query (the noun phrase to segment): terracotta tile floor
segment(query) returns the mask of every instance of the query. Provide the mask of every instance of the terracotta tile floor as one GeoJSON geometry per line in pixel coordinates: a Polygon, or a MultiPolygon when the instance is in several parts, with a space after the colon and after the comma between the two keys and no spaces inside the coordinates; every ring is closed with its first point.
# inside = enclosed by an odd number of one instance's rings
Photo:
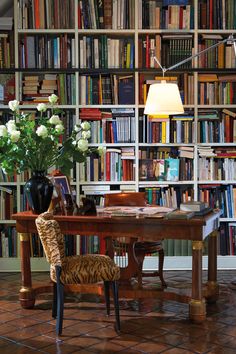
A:
{"type": "MultiPolygon", "coordinates": [[[[66,297],[63,336],[57,338],[55,334],[55,321],[51,317],[51,295],[43,295],[37,300],[35,308],[31,310],[22,309],[18,300],[18,293],[21,281],[19,273],[0,273],[0,353],[5,354],[58,353],[62,354],[73,353],[89,354],[94,353],[125,353],[129,354],[152,353],[180,354],[195,353],[236,354],[236,290],[231,285],[232,277],[236,277],[236,271],[218,271],[218,277],[220,288],[220,296],[217,303],[207,306],[207,320],[199,325],[191,323],[188,319],[188,305],[169,301],[149,300],[136,301],[120,299],[121,313],[121,322],[122,330],[119,336],[114,330],[114,316],[106,317],[104,304],[102,300],[95,296],[88,296],[70,295],[66,297]]],[[[176,286],[180,289],[190,285],[191,275],[190,271],[165,272],[165,278],[169,286],[176,286]]],[[[39,281],[48,280],[48,273],[33,273],[33,278],[39,281]]],[[[204,280],[206,275],[204,271],[204,280]]]]}

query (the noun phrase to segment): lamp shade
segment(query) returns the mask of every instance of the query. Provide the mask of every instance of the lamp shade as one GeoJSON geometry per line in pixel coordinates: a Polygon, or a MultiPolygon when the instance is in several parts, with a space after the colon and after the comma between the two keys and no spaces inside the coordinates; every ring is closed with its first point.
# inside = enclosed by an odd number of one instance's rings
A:
{"type": "Polygon", "coordinates": [[[159,114],[169,114],[167,115],[176,114],[183,114],[184,110],[179,90],[177,84],[173,83],[168,83],[164,80],[162,80],[161,83],[155,83],[150,86],[144,111],[144,114],[154,115],[159,114]]]}

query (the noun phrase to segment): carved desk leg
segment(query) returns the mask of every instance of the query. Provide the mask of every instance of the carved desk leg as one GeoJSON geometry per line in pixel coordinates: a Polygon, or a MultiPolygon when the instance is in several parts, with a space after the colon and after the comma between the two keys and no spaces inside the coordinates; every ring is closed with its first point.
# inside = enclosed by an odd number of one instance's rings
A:
{"type": "Polygon", "coordinates": [[[210,234],[208,244],[208,280],[207,284],[206,297],[208,302],[213,303],[218,299],[219,293],[219,286],[217,283],[217,243],[218,231],[215,231],[210,234]]]}
{"type": "Polygon", "coordinates": [[[30,256],[30,235],[26,233],[19,233],[20,240],[21,262],[22,287],[21,287],[19,295],[19,299],[22,307],[25,308],[33,308],[35,303],[35,295],[34,291],[32,287],[31,273],[30,256]]]}
{"type": "Polygon", "coordinates": [[[196,322],[203,322],[206,318],[206,307],[205,300],[202,294],[202,257],[203,241],[193,241],[192,244],[192,298],[189,304],[189,313],[190,319],[196,322]]]}

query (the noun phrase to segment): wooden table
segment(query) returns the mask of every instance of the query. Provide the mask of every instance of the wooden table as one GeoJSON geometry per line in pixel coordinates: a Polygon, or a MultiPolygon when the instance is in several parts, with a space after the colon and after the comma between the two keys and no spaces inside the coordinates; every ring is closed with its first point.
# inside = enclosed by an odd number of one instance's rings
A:
{"type": "MultiPolygon", "coordinates": [[[[204,217],[193,218],[188,220],[171,220],[154,218],[134,217],[111,217],[102,215],[94,216],[64,216],[58,215],[54,218],[59,222],[61,229],[64,234],[96,235],[101,236],[119,237],[123,236],[128,237],[139,238],[139,240],[152,241],[163,239],[180,239],[192,241],[192,292],[191,296],[183,295],[169,292],[168,288],[164,290],[158,291],[143,289],[120,288],[120,296],[127,296],[133,298],[151,297],[155,296],[189,303],[189,315],[191,320],[198,322],[205,320],[206,316],[206,309],[205,298],[212,302],[217,300],[218,295],[217,272],[217,240],[220,212],[212,212],[204,217]],[[203,292],[202,275],[202,259],[203,241],[209,234],[208,249],[208,280],[203,292]]],[[[16,221],[16,228],[20,238],[21,260],[22,285],[19,296],[22,307],[27,308],[33,308],[37,294],[53,290],[51,283],[32,286],[30,259],[30,233],[36,233],[35,219],[38,215],[34,215],[30,212],[20,212],[12,216],[16,221]]],[[[72,286],[68,285],[66,289],[76,291],[76,285],[72,286]]],[[[122,277],[130,273],[129,272],[122,274],[122,277]]]]}

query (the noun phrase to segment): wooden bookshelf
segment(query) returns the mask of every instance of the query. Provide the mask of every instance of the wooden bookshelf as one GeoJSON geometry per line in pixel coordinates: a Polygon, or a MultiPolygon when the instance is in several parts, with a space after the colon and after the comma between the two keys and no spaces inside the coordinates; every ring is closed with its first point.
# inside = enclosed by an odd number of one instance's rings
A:
{"type": "MultiPolygon", "coordinates": [[[[24,2],[14,0],[14,32],[1,37],[11,38],[11,48],[14,37],[14,68],[10,60],[8,69],[2,65],[1,82],[2,75],[15,75],[15,97],[21,101],[25,110],[32,110],[37,106],[28,93],[26,77],[36,76],[35,97],[40,97],[40,90],[45,90],[51,74],[51,89],[60,96],[60,107],[67,112],[68,128],[79,120],[87,119],[91,122],[92,132],[91,146],[103,145],[107,151],[104,158],[92,157],[83,165],[76,165],[71,173],[71,183],[79,201],[81,193],[96,198],[96,204],[102,203],[102,193],[122,191],[145,191],[149,202],[178,206],[181,201],[189,199],[202,199],[224,209],[221,220],[222,229],[218,244],[223,254],[233,253],[236,218],[234,199],[236,187],[234,171],[236,148],[236,99],[233,93],[236,85],[235,72],[236,63],[232,51],[232,46],[227,43],[175,70],[166,73],[166,79],[178,83],[186,112],[183,116],[149,118],[143,115],[144,106],[150,84],[162,78],[162,73],[153,60],[153,55],[157,56],[163,65],[167,67],[232,34],[236,34],[236,24],[231,14],[236,5],[230,1],[217,1],[217,4],[226,3],[225,11],[217,11],[213,1],[197,0],[181,1],[181,5],[175,6],[169,1],[158,2],[150,1],[116,1],[113,9],[111,0],[103,0],[104,9],[96,6],[97,2],[89,2],[75,0],[54,2],[60,6],[55,9],[49,7],[53,2],[46,2],[43,8],[19,7],[24,2]],[[166,179],[165,166],[170,158],[179,159],[179,180],[166,179]],[[214,156],[199,156],[206,146],[210,146],[214,156]],[[149,170],[144,176],[141,172],[142,167],[149,170]]],[[[177,244],[165,240],[165,269],[189,268],[191,246],[181,241],[177,244]]],[[[19,176],[12,180],[0,180],[0,186],[13,189],[16,197],[15,210],[19,211],[23,209],[22,193],[25,177],[19,176]]],[[[0,258],[1,270],[18,270],[19,250],[16,257],[0,258]]],[[[218,266],[234,268],[233,256],[219,256],[218,266]]],[[[0,119],[6,119],[9,111],[5,101],[0,107],[0,119]]],[[[146,257],[145,268],[155,268],[155,260],[151,257],[146,257]]],[[[36,269],[43,269],[44,259],[33,259],[36,269]]],[[[7,219],[1,219],[0,227],[13,223],[7,219]]]]}

